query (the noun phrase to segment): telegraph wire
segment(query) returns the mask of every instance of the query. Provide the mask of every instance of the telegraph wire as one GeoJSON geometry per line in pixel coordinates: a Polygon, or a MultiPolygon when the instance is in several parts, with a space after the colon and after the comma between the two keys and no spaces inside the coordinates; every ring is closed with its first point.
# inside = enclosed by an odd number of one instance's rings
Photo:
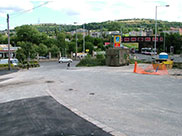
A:
{"type": "Polygon", "coordinates": [[[21,15],[33,10],[41,7],[48,4],[49,3],[51,2],[49,1],[48,1],[44,2],[44,3],[30,9],[26,10],[22,10],[18,12],[11,14],[10,13],[11,17],[12,18],[13,18],[21,15]]]}

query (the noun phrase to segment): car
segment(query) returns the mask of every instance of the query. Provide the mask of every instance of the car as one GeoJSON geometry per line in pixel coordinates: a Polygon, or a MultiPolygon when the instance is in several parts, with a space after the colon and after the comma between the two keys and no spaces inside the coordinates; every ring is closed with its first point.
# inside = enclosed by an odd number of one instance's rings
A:
{"type": "MultiPolygon", "coordinates": [[[[10,63],[14,66],[18,66],[19,61],[18,63],[18,59],[15,58],[11,58],[10,61],[10,63]]],[[[0,64],[8,64],[8,59],[0,59],[0,64]]]]}
{"type": "Polygon", "coordinates": [[[62,56],[59,60],[59,63],[72,63],[73,60],[69,58],[63,57],[62,56]]]}

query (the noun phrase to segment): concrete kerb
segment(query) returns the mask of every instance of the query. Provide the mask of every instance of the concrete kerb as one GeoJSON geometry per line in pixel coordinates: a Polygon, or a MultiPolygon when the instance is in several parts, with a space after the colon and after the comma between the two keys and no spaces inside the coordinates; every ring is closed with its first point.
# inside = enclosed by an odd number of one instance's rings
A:
{"type": "Polygon", "coordinates": [[[59,98],[58,97],[58,96],[53,94],[50,90],[46,90],[47,93],[51,96],[59,103],[63,105],[79,116],[92,123],[106,132],[109,133],[114,136],[128,136],[125,134],[120,132],[113,129],[114,128],[109,127],[102,123],[90,117],[84,113],[81,112],[77,109],[71,106],[67,103],[66,103],[62,100],[59,98]]]}

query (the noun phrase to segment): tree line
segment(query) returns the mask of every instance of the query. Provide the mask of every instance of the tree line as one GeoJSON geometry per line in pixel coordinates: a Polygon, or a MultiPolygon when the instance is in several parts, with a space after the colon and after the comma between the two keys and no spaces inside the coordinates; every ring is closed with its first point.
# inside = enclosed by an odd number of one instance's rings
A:
{"type": "MultiPolygon", "coordinates": [[[[127,33],[133,30],[137,31],[149,29],[154,30],[155,28],[155,20],[153,19],[124,19],[120,20],[110,21],[101,22],[97,23],[99,22],[87,23],[88,24],[77,25],[77,29],[78,28],[83,28],[83,25],[87,30],[106,31],[122,31],[123,33],[127,33]]],[[[76,28],[76,26],[75,25],[71,25],[53,24],[40,24],[35,26],[40,32],[44,32],[50,35],[52,35],[56,33],[56,31],[63,31],[67,32],[74,31],[76,28]]],[[[172,27],[177,28],[182,28],[182,23],[180,22],[171,22],[158,20],[158,30],[160,31],[169,30],[171,26],[172,27]]]]}
{"type": "MultiPolygon", "coordinates": [[[[41,55],[39,56],[47,56],[50,52],[52,57],[58,57],[59,52],[60,53],[64,56],[69,56],[73,51],[73,54],[76,50],[76,35],[71,35],[70,33],[62,32],[57,31],[56,35],[50,36],[47,34],[43,32],[39,32],[34,26],[30,25],[22,25],[24,26],[16,27],[15,29],[15,33],[11,33],[10,38],[10,42],[12,46],[20,47],[22,48],[18,49],[16,57],[21,61],[19,62],[27,61],[29,58],[32,59],[36,58],[37,54],[41,55]]],[[[95,38],[88,35],[89,36],[85,36],[85,48],[88,49],[90,54],[94,51],[99,50],[105,50],[104,43],[108,39],[99,38],[95,38]]],[[[78,33],[77,38],[78,52],[82,52],[83,50],[83,35],[78,33]]],[[[0,44],[5,43],[3,44],[7,44],[7,36],[1,34],[0,37],[0,44]]]]}
{"type": "MultiPolygon", "coordinates": [[[[63,57],[71,54],[71,52],[76,52],[76,35],[71,35],[71,34],[64,31],[56,31],[55,35],[50,36],[50,35],[44,32],[40,32],[37,28],[31,25],[22,25],[24,26],[17,27],[15,28],[15,32],[10,34],[10,42],[12,46],[17,47],[21,47],[17,52],[17,58],[22,62],[28,59],[29,58],[35,58],[38,53],[41,56],[47,56],[51,51],[51,56],[53,57],[57,57],[60,51],[63,57]]],[[[105,42],[109,42],[113,40],[111,35],[105,36],[103,34],[102,38],[95,38],[88,35],[86,36],[85,37],[85,43],[86,49],[90,49],[88,53],[92,54],[92,51],[103,51],[107,48],[104,45],[105,42]]],[[[172,45],[174,48],[174,53],[177,54],[181,53],[182,49],[182,36],[177,33],[173,34],[167,34],[165,35],[166,43],[165,51],[169,53],[172,45]]],[[[81,34],[77,34],[78,53],[83,51],[83,35],[81,34]]],[[[7,35],[4,35],[0,34],[0,44],[7,44],[7,35]]],[[[163,47],[161,46],[159,50],[163,52],[163,47]]],[[[164,35],[163,33],[162,36],[164,35]]],[[[110,47],[112,46],[111,44],[110,47]]]]}

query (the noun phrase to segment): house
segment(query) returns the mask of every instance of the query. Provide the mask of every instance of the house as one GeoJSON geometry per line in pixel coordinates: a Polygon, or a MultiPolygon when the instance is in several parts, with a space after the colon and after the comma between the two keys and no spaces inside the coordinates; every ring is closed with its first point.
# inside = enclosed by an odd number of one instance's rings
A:
{"type": "Polygon", "coordinates": [[[162,31],[169,34],[171,33],[173,34],[176,33],[180,33],[178,34],[182,35],[182,28],[177,28],[171,27],[169,31],[162,31]]]}

